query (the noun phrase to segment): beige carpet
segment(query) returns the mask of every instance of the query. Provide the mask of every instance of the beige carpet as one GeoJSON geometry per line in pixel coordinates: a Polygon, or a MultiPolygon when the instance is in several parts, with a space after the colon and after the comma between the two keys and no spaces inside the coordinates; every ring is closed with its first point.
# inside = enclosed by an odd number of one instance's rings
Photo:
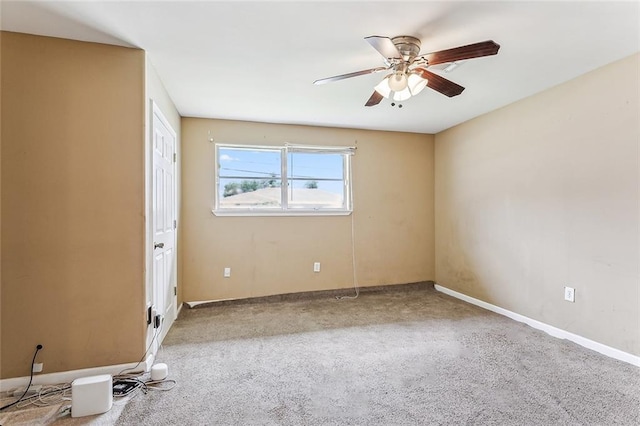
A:
{"type": "Polygon", "coordinates": [[[172,392],[150,394],[127,404],[117,424],[173,425],[178,424],[254,425],[493,425],[640,425],[640,369],[609,358],[435,291],[430,284],[362,294],[358,299],[338,301],[331,297],[252,304],[226,305],[185,310],[166,338],[161,360],[169,365],[171,375],[179,384],[172,392]]]}
{"type": "Polygon", "coordinates": [[[183,311],[165,340],[157,361],[169,364],[170,377],[179,382],[170,392],[156,391],[141,395],[101,416],[59,420],[55,424],[181,425],[620,425],[640,425],[640,369],[548,335],[527,326],[436,292],[428,284],[361,293],[359,299],[339,301],[323,293],[310,299],[273,298],[263,303],[228,303],[183,311]]]}

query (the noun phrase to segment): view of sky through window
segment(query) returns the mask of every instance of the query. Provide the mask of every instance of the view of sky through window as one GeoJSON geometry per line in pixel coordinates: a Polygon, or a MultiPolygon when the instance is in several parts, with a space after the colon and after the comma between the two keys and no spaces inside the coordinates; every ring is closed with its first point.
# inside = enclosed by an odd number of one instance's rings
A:
{"type": "MultiPolygon", "coordinates": [[[[295,152],[288,154],[288,172],[289,186],[293,188],[303,188],[311,186],[330,192],[342,194],[343,190],[343,160],[342,155],[333,153],[325,154],[295,152]]],[[[232,180],[253,179],[268,180],[277,179],[280,187],[281,165],[280,150],[266,150],[219,148],[219,175],[221,179],[232,180]]]]}
{"type": "Polygon", "coordinates": [[[345,208],[345,154],[338,152],[306,152],[297,150],[290,153],[281,148],[267,147],[252,147],[248,148],[219,146],[218,151],[218,202],[221,207],[238,209],[247,208],[281,208],[284,202],[282,198],[283,189],[288,207],[294,209],[345,208]],[[282,175],[283,162],[286,162],[286,179],[282,175]],[[283,180],[287,181],[287,187],[282,188],[283,180]]]}

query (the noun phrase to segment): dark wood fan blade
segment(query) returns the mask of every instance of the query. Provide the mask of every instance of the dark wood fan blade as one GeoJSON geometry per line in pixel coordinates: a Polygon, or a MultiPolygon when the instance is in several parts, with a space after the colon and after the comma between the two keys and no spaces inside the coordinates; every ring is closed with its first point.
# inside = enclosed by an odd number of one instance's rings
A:
{"type": "Polygon", "coordinates": [[[366,103],[365,106],[370,107],[370,106],[374,106],[380,103],[383,98],[381,94],[376,91],[373,92],[373,93],[366,103]]]}
{"type": "Polygon", "coordinates": [[[364,39],[385,58],[388,59],[403,59],[402,55],[389,37],[377,36],[369,36],[364,39]]]}
{"type": "Polygon", "coordinates": [[[435,90],[449,97],[457,96],[463,92],[465,88],[449,80],[431,72],[423,68],[416,68],[414,71],[418,73],[421,77],[428,80],[427,87],[435,90]]]}
{"type": "Polygon", "coordinates": [[[498,44],[491,40],[482,42],[440,51],[427,54],[422,56],[424,58],[428,61],[428,65],[433,65],[480,57],[488,56],[497,54],[500,47],[498,44]]]}
{"type": "Polygon", "coordinates": [[[378,67],[370,69],[354,72],[316,80],[313,84],[319,85],[354,77],[378,72],[388,70],[388,67],[378,67]]]}

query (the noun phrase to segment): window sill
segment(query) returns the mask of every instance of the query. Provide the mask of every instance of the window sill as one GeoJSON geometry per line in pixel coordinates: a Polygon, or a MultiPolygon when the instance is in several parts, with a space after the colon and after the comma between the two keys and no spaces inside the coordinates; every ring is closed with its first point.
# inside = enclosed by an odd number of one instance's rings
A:
{"type": "Polygon", "coordinates": [[[286,211],[280,210],[276,211],[262,210],[212,210],[213,215],[224,217],[249,217],[253,216],[257,217],[272,216],[346,216],[351,215],[352,211],[340,210],[331,211],[329,210],[320,211],[314,210],[290,210],[286,211]]]}

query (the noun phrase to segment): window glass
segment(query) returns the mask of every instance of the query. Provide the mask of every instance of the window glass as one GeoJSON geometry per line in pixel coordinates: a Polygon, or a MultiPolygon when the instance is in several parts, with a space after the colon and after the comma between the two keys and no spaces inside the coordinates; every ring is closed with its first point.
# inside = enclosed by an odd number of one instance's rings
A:
{"type": "Polygon", "coordinates": [[[282,155],[281,150],[230,148],[219,147],[218,152],[218,207],[225,209],[281,208],[281,159],[282,155]]]}
{"type": "Polygon", "coordinates": [[[287,174],[289,187],[288,196],[288,207],[293,208],[308,208],[312,209],[323,208],[332,208],[336,209],[343,208],[345,203],[344,162],[344,155],[333,153],[312,153],[294,152],[288,153],[287,174]]]}
{"type": "Polygon", "coordinates": [[[216,176],[215,213],[242,214],[284,214],[288,212],[310,214],[350,212],[350,187],[349,172],[351,151],[347,149],[314,147],[306,149],[298,146],[290,150],[286,147],[235,146],[216,144],[217,172],[216,176]]]}

